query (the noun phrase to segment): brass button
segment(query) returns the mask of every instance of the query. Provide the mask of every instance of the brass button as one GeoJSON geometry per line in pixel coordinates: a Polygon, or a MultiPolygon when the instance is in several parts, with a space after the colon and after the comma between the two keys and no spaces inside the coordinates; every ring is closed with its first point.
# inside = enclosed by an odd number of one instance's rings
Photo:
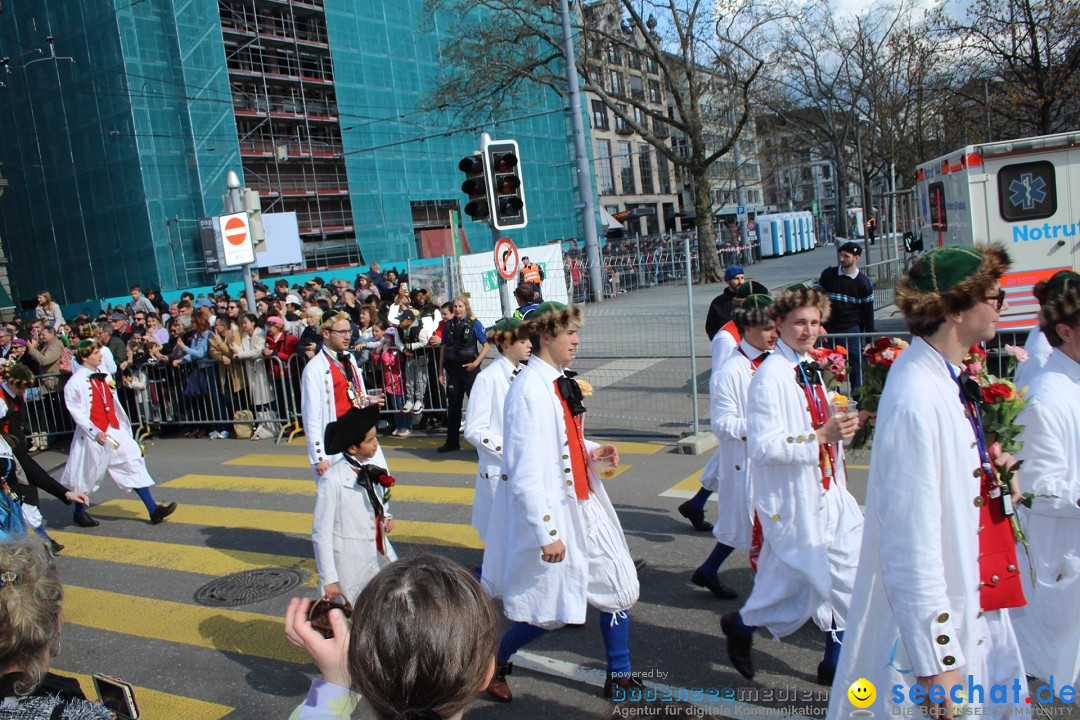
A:
{"type": "Polygon", "coordinates": [[[801,434],[796,437],[796,442],[799,443],[803,443],[805,440],[805,436],[801,434]]]}
{"type": "Polygon", "coordinates": [[[947,666],[952,666],[955,662],[955,658],[949,654],[942,659],[943,664],[947,666]]]}
{"type": "Polygon", "coordinates": [[[486,438],[483,438],[482,442],[485,444],[488,444],[489,442],[490,441],[486,438]]]}
{"type": "Polygon", "coordinates": [[[1015,572],[1018,568],[1014,565],[1010,564],[1007,569],[1010,572],[1015,572]]]}
{"type": "Polygon", "coordinates": [[[550,536],[555,536],[557,533],[557,531],[555,530],[551,530],[549,533],[550,536]]]}
{"type": "Polygon", "coordinates": [[[501,451],[501,446],[496,446],[495,450],[498,452],[501,451]]]}
{"type": "Polygon", "coordinates": [[[503,474],[502,476],[502,480],[508,480],[508,476],[507,474],[503,474]]]}
{"type": "Polygon", "coordinates": [[[975,507],[982,507],[985,503],[985,498],[981,495],[974,497],[973,503],[975,507]]]}
{"type": "Polygon", "coordinates": [[[991,578],[991,582],[992,582],[996,583],[1000,581],[1000,579],[998,575],[993,575],[991,578]]]}
{"type": "Polygon", "coordinates": [[[563,456],[562,454],[562,459],[565,460],[569,459],[569,455],[568,454],[564,454],[563,456]]]}
{"type": "Polygon", "coordinates": [[[792,436],[788,436],[786,439],[786,441],[788,444],[792,444],[794,442],[794,438],[792,436]]]}
{"type": "Polygon", "coordinates": [[[566,483],[567,486],[570,486],[574,483],[570,480],[567,480],[566,483]]]}
{"type": "Polygon", "coordinates": [[[973,477],[978,478],[980,478],[982,474],[982,468],[976,468],[972,473],[973,477]]]}
{"type": "Polygon", "coordinates": [[[941,613],[937,618],[937,622],[942,624],[948,621],[950,617],[948,613],[941,613]]]}
{"type": "Polygon", "coordinates": [[[780,517],[778,514],[774,514],[771,518],[773,521],[778,522],[780,521],[780,517]]]}
{"type": "Polygon", "coordinates": [[[569,443],[568,440],[566,441],[564,441],[564,446],[568,446],[569,443]]]}
{"type": "Polygon", "coordinates": [[[748,440],[747,439],[746,436],[741,436],[741,440],[744,441],[748,440]]]}
{"type": "Polygon", "coordinates": [[[940,635],[936,637],[936,642],[941,645],[946,645],[949,641],[949,637],[945,635],[940,635]]]}
{"type": "Polygon", "coordinates": [[[564,468],[564,472],[566,473],[570,473],[571,472],[571,468],[564,468]]]}
{"type": "Polygon", "coordinates": [[[738,471],[741,469],[740,465],[735,465],[735,470],[738,471]]]}
{"type": "Polygon", "coordinates": [[[984,526],[979,526],[977,530],[977,534],[982,534],[980,533],[984,530],[984,526]]]}
{"type": "Polygon", "coordinates": [[[544,522],[549,522],[550,520],[550,515],[545,515],[543,518],[544,522]]]}

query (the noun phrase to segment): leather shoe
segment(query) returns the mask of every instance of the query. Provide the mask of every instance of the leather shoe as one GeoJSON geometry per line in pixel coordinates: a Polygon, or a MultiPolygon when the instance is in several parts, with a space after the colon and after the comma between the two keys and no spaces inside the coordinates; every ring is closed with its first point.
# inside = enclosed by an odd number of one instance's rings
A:
{"type": "Polygon", "coordinates": [[[734,599],[738,597],[737,591],[723,584],[717,579],[710,580],[699,567],[693,574],[691,580],[694,585],[708,589],[718,598],[726,600],[734,599]]]}
{"type": "Polygon", "coordinates": [[[441,453],[445,453],[452,452],[460,450],[460,445],[456,443],[445,443],[436,449],[436,452],[441,453]]]}
{"type": "Polygon", "coordinates": [[[495,702],[508,703],[514,699],[510,688],[505,677],[512,673],[513,666],[512,663],[499,663],[489,684],[484,690],[495,702]]]}
{"type": "Polygon", "coordinates": [[[678,506],[678,512],[690,522],[696,531],[708,532],[713,529],[713,524],[704,519],[704,510],[691,506],[687,501],[678,506]]]}
{"type": "Polygon", "coordinates": [[[752,636],[744,636],[737,633],[734,621],[737,613],[729,613],[721,617],[721,629],[727,639],[727,654],[734,668],[746,679],[753,679],[755,673],[751,656],[752,636]]]}
{"type": "Polygon", "coordinates": [[[165,518],[173,513],[177,507],[177,503],[172,502],[165,505],[158,504],[156,509],[150,516],[150,520],[151,524],[160,524],[165,518]]]}
{"type": "Polygon", "coordinates": [[[73,521],[75,525],[86,528],[97,527],[101,523],[87,513],[82,514],[73,516],[73,521]]]}
{"type": "Polygon", "coordinates": [[[57,555],[63,550],[65,546],[57,542],[51,538],[49,538],[50,547],[53,555],[57,555]]]}
{"type": "Polygon", "coordinates": [[[817,676],[816,680],[817,684],[831,687],[834,681],[836,669],[835,667],[827,666],[824,662],[820,662],[817,668],[817,676]]]}
{"type": "Polygon", "coordinates": [[[623,692],[620,700],[626,699],[626,693],[634,688],[643,690],[644,686],[642,682],[639,678],[633,676],[627,677],[613,678],[609,675],[604,683],[603,694],[604,699],[611,700],[613,696],[613,691],[614,687],[619,687],[623,692]]]}

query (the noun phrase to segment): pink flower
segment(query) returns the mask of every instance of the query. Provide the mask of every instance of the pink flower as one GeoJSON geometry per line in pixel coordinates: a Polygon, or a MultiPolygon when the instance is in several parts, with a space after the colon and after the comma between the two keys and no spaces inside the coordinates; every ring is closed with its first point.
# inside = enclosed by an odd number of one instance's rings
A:
{"type": "Polygon", "coordinates": [[[969,371],[974,374],[978,374],[982,372],[983,368],[983,363],[979,362],[974,362],[967,365],[969,371]]]}
{"type": "Polygon", "coordinates": [[[990,456],[994,458],[998,457],[1003,453],[1002,448],[999,442],[995,442],[988,448],[988,452],[990,456]]]}
{"type": "Polygon", "coordinates": [[[1029,356],[1026,350],[1022,347],[1014,345],[1005,345],[1005,350],[1008,355],[1015,357],[1018,362],[1022,363],[1027,361],[1029,356]]]}
{"type": "Polygon", "coordinates": [[[891,348],[884,350],[881,354],[884,359],[889,360],[894,359],[896,352],[891,348]]]}

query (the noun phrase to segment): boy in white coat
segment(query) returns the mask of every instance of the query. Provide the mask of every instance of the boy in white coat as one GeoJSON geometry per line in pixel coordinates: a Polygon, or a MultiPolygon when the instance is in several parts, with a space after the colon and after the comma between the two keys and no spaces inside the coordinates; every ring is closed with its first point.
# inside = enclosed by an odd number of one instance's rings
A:
{"type": "Polygon", "coordinates": [[[396,554],[385,536],[392,532],[394,524],[388,503],[393,480],[385,468],[371,462],[380,447],[375,433],[380,411],[373,407],[350,410],[336,421],[327,425],[324,441],[327,452],[341,455],[342,461],[333,463],[317,482],[312,535],[319,578],[324,596],[344,595],[351,604],[380,569],[396,559],[396,554]]]}
{"type": "Polygon", "coordinates": [[[998,486],[990,465],[1013,462],[1006,454],[990,455],[979,419],[976,388],[964,382],[961,364],[971,345],[993,339],[1005,297],[999,282],[1011,264],[1003,246],[997,244],[976,248],[951,244],[928,251],[896,285],[896,301],[915,339],[890,368],[879,406],[868,480],[865,533],[842,656],[831,695],[829,718],[848,717],[853,708],[847,690],[858,679],[868,680],[877,688],[877,700],[865,709],[878,716],[932,712],[940,716],[1029,714],[1027,682],[1007,609],[1024,603],[1012,529],[1002,510],[1009,491],[998,486]],[[1004,703],[990,691],[994,685],[1005,685],[1008,697],[1004,703]],[[895,687],[900,687],[902,702],[893,702],[895,687]]]}
{"type": "Polygon", "coordinates": [[[752,541],[753,519],[747,441],[746,410],[749,385],[758,367],[775,348],[777,337],[775,322],[768,309],[773,300],[767,295],[753,295],[745,297],[732,314],[741,338],[736,350],[710,379],[710,406],[711,428],[719,442],[714,457],[718,458],[717,477],[717,518],[712,531],[717,543],[707,559],[692,575],[691,583],[706,588],[721,599],[734,599],[738,593],[719,581],[717,574],[721,565],[734,549],[749,549],[752,541]]]}
{"type": "Polygon", "coordinates": [[[1036,570],[1033,582],[1024,554],[1020,553],[1020,571],[1029,605],[1010,611],[1026,672],[1048,683],[1053,679],[1056,687],[1080,684],[1080,503],[1080,368],[1080,282],[1042,306],[1040,326],[1053,351],[1044,368],[1032,379],[1027,406],[1016,422],[1025,427],[1020,439],[1025,443],[1017,456],[1024,462],[1023,473],[1035,497],[1030,508],[1018,508],[1036,570]]]}
{"type": "Polygon", "coordinates": [[[478,451],[479,460],[472,513],[472,524],[482,541],[485,539],[492,505],[503,459],[503,413],[506,396],[514,379],[531,355],[531,345],[528,336],[518,333],[522,321],[515,318],[502,318],[486,334],[498,351],[496,359],[480,372],[475,381],[466,413],[464,432],[466,438],[478,451]]]}
{"type": "Polygon", "coordinates": [[[503,597],[504,613],[513,622],[500,641],[495,676],[486,691],[497,700],[507,703],[513,698],[505,678],[512,669],[509,661],[514,652],[552,628],[584,622],[588,604],[600,610],[600,623],[608,662],[604,696],[611,697],[613,685],[624,689],[641,682],[632,677],[629,654],[629,610],[640,595],[637,575],[620,523],[592,462],[618,465],[617,449],[584,440],[580,386],[563,372],[574,359],[582,317],[580,309],[546,301],[531,313],[522,330],[529,332],[533,347],[533,358],[512,384],[505,401],[502,472],[492,508],[483,562],[483,581],[494,597],[503,597]]]}
{"type": "MultiPolygon", "coordinates": [[[[75,348],[75,356],[79,362],[64,389],[65,402],[76,428],[68,459],[61,483],[73,492],[87,495],[98,488],[107,472],[119,487],[136,492],[146,507],[152,524],[158,524],[175,511],[176,502],[160,505],[155,502],[148,488],[154,483],[147,470],[140,446],[133,437],[130,422],[118,399],[111,374],[98,371],[102,361],[101,344],[94,340],[83,340],[75,348]]],[[[74,523],[82,527],[95,527],[100,523],[87,513],[87,504],[75,503],[74,523]]]]}
{"type": "Polygon", "coordinates": [[[811,618],[825,634],[825,653],[817,674],[818,684],[831,684],[837,663],[859,552],[863,519],[857,503],[848,491],[841,442],[854,436],[858,421],[855,413],[833,414],[818,366],[808,360],[829,311],[829,300],[822,291],[806,288],[786,291],[771,305],[780,340],[754,376],[748,391],[747,430],[748,457],[753,466],[753,504],[762,529],[762,548],[752,591],[741,611],[723,616],[721,623],[732,665],[748,679],[755,675],[751,655],[752,632],[763,625],[778,639],[790,635],[811,618]]]}

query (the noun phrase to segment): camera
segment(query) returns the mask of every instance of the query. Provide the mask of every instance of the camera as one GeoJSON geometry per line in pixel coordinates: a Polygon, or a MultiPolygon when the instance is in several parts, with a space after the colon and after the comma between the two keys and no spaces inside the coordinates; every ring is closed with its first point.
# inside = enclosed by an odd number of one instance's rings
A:
{"type": "Polygon", "coordinates": [[[219,283],[212,288],[213,292],[216,294],[224,293],[227,290],[228,286],[226,283],[219,283]]]}

